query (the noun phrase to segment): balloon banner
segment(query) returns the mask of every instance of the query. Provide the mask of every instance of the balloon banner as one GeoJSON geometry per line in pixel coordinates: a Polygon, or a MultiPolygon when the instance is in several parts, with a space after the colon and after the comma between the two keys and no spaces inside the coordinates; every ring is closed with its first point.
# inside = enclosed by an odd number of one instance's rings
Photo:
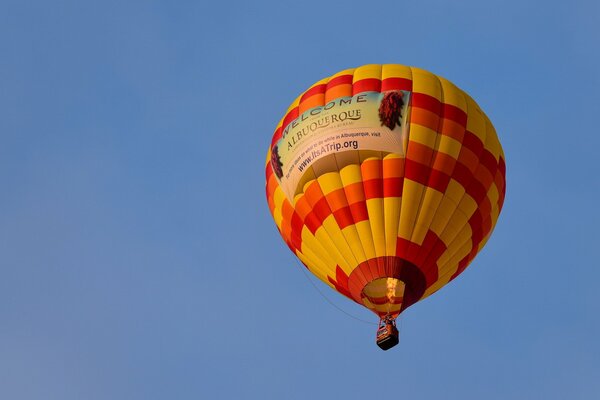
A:
{"type": "Polygon", "coordinates": [[[410,91],[395,91],[389,93],[367,92],[351,97],[343,97],[333,100],[322,106],[315,107],[306,111],[283,128],[282,138],[272,147],[272,162],[276,177],[288,199],[293,199],[302,176],[314,162],[322,158],[346,151],[354,151],[362,149],[390,152],[403,155],[406,142],[407,119],[410,91]]]}

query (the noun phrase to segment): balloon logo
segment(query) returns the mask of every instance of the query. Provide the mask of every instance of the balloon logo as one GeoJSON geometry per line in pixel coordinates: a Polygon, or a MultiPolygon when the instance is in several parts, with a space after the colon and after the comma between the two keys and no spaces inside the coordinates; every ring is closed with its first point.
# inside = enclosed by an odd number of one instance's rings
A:
{"type": "Polygon", "coordinates": [[[450,82],[425,70],[401,65],[368,65],[343,71],[315,83],[293,102],[275,130],[266,160],[266,195],[270,211],[284,241],[309,271],[336,291],[377,314],[380,320],[376,343],[385,351],[399,342],[394,319],[410,306],[434,293],[462,273],[486,243],[495,225],[502,207],[505,193],[505,164],[503,151],[494,128],[489,119],[470,96],[450,82]]]}

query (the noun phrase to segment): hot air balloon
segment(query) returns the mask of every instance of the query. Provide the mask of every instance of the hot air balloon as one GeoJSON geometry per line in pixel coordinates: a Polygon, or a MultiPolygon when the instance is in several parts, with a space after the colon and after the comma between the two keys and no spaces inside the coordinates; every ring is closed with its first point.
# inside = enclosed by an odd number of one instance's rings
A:
{"type": "Polygon", "coordinates": [[[283,240],[309,271],[334,290],[377,314],[380,320],[376,343],[385,351],[399,342],[395,320],[404,310],[434,293],[461,274],[487,242],[499,216],[505,196],[505,163],[503,151],[492,123],[472,98],[448,80],[418,68],[394,64],[368,65],[342,71],[315,83],[294,101],[276,127],[266,159],[266,195],[270,211],[283,240]]]}

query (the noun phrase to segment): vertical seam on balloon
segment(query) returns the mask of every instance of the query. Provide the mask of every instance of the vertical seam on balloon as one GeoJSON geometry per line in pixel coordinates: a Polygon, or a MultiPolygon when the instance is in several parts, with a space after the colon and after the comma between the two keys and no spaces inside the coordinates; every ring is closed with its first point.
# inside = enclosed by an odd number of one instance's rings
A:
{"type": "MultiPolygon", "coordinates": [[[[454,209],[443,228],[439,236],[439,239],[442,240],[441,238],[448,227],[450,222],[453,218],[459,207],[458,207],[460,203],[466,194],[466,187],[465,192],[461,198],[456,204],[454,209]]],[[[444,264],[444,266],[437,266],[437,260],[431,260],[430,256],[425,259],[424,266],[431,262],[431,266],[424,272],[428,272],[429,269],[436,268],[441,272],[447,264],[444,264]]],[[[462,96],[466,106],[467,121],[465,121],[465,134],[467,131],[467,123],[469,116],[470,112],[469,107],[469,102],[464,92],[459,89],[458,93],[462,96]]],[[[448,251],[453,245],[456,238],[460,232],[459,230],[457,234],[446,246],[446,251],[448,251]]],[[[440,275],[438,273],[438,277],[435,282],[432,283],[431,286],[438,282],[441,278],[446,276],[446,274],[440,275]]],[[[441,203],[447,197],[447,188],[440,202],[441,203]]],[[[439,205],[433,218],[435,220],[439,209],[439,205]]],[[[450,255],[449,260],[456,252],[460,250],[459,246],[454,253],[450,255]]],[[[461,151],[463,146],[463,142],[461,142],[461,151]]],[[[449,178],[452,179],[452,174],[449,178]]],[[[458,158],[457,161],[458,164],[458,158]]]]}
{"type": "MultiPolygon", "coordinates": [[[[319,229],[322,229],[326,237],[340,258],[344,260],[350,269],[356,263],[356,259],[354,262],[350,262],[344,254],[340,251],[339,246],[337,246],[332,234],[323,223],[322,223],[319,229]]],[[[318,179],[315,179],[313,184],[317,184],[322,193],[322,189],[318,179]]],[[[326,204],[330,211],[330,215],[333,216],[333,213],[329,205],[326,201],[326,204]]],[[[311,208],[315,205],[311,204],[311,208]]]]}
{"type": "MultiPolygon", "coordinates": [[[[440,194],[443,194],[435,209],[431,211],[433,214],[431,221],[427,227],[427,232],[431,231],[431,224],[436,220],[436,216],[444,198],[446,195],[446,191],[440,194]]],[[[435,263],[429,264],[428,261],[431,261],[430,257],[426,257],[423,263],[423,271],[426,276],[434,268],[438,268],[435,263]]],[[[436,158],[440,155],[439,146],[443,135],[440,128],[438,134],[439,139],[437,142],[437,146],[432,165],[435,165],[436,158]]],[[[466,103],[467,103],[461,90],[457,88],[451,88],[461,95],[466,103]]],[[[442,89],[442,98],[445,99],[444,94],[444,88],[438,76],[436,75],[442,89]]],[[[452,180],[452,174],[456,167],[457,160],[456,159],[449,176],[452,180]]],[[[440,126],[443,127],[445,113],[442,111],[442,117],[440,120],[440,126]]],[[[418,253],[426,252],[428,250],[423,248],[418,253]]],[[[444,107],[446,101],[442,101],[441,107],[444,107]]],[[[463,136],[466,129],[466,123],[463,129],[463,136]]],[[[452,219],[453,213],[448,220],[448,222],[452,219]]],[[[442,231],[444,233],[447,223],[442,231]]],[[[428,180],[428,184],[431,177],[431,173],[428,180]]],[[[457,204],[454,212],[458,208],[458,204],[457,204]]],[[[439,280],[439,276],[433,284],[439,280]]],[[[440,236],[437,240],[442,240],[440,236]]],[[[449,248],[448,244],[445,248],[449,248]]]]}
{"type": "MultiPolygon", "coordinates": [[[[320,260],[318,254],[312,246],[319,246],[321,251],[325,254],[329,256],[328,252],[322,245],[318,239],[309,231],[310,235],[312,236],[312,240],[306,241],[302,240],[301,249],[296,250],[300,253],[314,264],[323,266],[320,268],[326,276],[330,270],[327,264],[336,264],[335,258],[331,257],[325,260],[320,260]],[[310,256],[308,253],[314,254],[310,256]]],[[[303,230],[308,228],[303,219],[303,221],[302,231],[303,230]]]]}
{"type": "MultiPolygon", "coordinates": [[[[350,251],[356,260],[356,266],[360,263],[359,261],[360,257],[357,257],[357,255],[353,248],[348,241],[344,230],[351,225],[349,225],[343,228],[339,226],[336,219],[336,223],[340,229],[340,231],[346,242],[350,251]]],[[[344,190],[343,189],[343,183],[341,179],[339,165],[336,158],[334,153],[334,159],[336,166],[338,172],[334,172],[337,176],[341,184],[341,188],[344,193],[344,197],[346,201],[346,204],[348,204],[348,200],[344,190]]],[[[350,217],[353,223],[352,225],[356,231],[354,218],[350,213],[350,217]]],[[[363,247],[361,243],[361,249],[363,253],[365,260],[366,258],[363,247]]],[[[326,200],[332,210],[333,215],[333,210],[326,196],[326,200]]],[[[358,237],[358,232],[356,232],[356,233],[358,237]]]]}
{"type": "MultiPolygon", "coordinates": [[[[367,277],[363,274],[362,270],[359,269],[358,273],[359,272],[363,278],[364,281],[367,281],[367,277]]],[[[365,255],[365,260],[367,260],[366,254],[364,249],[364,245],[363,247],[361,241],[362,250],[365,255]]],[[[357,260],[357,263],[352,271],[353,272],[356,270],[359,264],[357,260]]],[[[337,162],[337,158],[335,158],[335,153],[334,155],[335,161],[339,172],[339,166],[337,162]]],[[[354,82],[354,75],[357,68],[352,71],[353,80],[354,82]]],[[[354,221],[354,216],[351,215],[354,223],[354,226],[356,226],[356,221],[354,221]]],[[[360,166],[360,154],[358,154],[358,158],[359,164],[360,166]]],[[[352,92],[351,95],[355,94],[353,89],[352,88],[352,92]]],[[[346,201],[347,201],[347,197],[344,191],[344,196],[346,197],[346,201]]],[[[361,175],[361,182],[362,180],[362,173],[361,175]]],[[[340,182],[341,180],[341,175],[340,177],[340,182]]],[[[343,186],[343,181],[342,183],[342,188],[343,186]]],[[[364,191],[364,186],[363,188],[363,193],[364,191]]],[[[353,88],[354,84],[352,84],[353,88]]],[[[359,167],[359,171],[360,173],[360,169],[359,167]]],[[[359,239],[360,241],[360,237],[359,235],[359,239]]]]}
{"type": "MultiPolygon", "coordinates": [[[[489,128],[486,119],[487,117],[483,111],[479,109],[478,111],[483,115],[484,125],[483,131],[485,136],[482,141],[482,148],[478,157],[479,162],[473,173],[473,177],[469,184],[465,189],[465,192],[458,204],[459,206],[462,200],[469,192],[469,190],[474,184],[481,183],[476,177],[478,172],[481,168],[488,168],[481,162],[484,152],[490,150],[487,150],[487,146],[489,138],[488,130],[489,128]]],[[[470,254],[474,251],[476,255],[479,251],[475,242],[473,235],[473,228],[471,227],[472,231],[471,240],[471,244],[472,248],[470,253],[465,256],[464,258],[459,261],[458,269],[455,273],[459,273],[458,271],[461,267],[460,265],[463,261],[468,260],[466,265],[464,266],[463,271],[469,265],[473,258],[469,261],[470,254]]],[[[477,203],[477,208],[474,212],[469,218],[471,218],[475,213],[480,212],[481,208],[480,207],[482,201],[486,199],[487,195],[487,191],[485,196],[482,200],[477,203]]],[[[472,98],[471,100],[475,105],[476,103],[472,98]]],[[[469,221],[466,222],[470,225],[469,221]]],[[[483,223],[483,216],[482,221],[483,223]]]]}
{"type": "MultiPolygon", "coordinates": [[[[350,213],[350,217],[352,221],[352,226],[355,231],[361,246],[361,249],[365,260],[368,260],[361,238],[356,227],[357,222],[354,218],[354,214],[350,213]]],[[[344,189],[344,184],[341,175],[341,170],[339,166],[337,158],[333,153],[334,158],[338,172],[339,179],[341,183],[342,189],[344,193],[344,197],[349,208],[348,198],[344,189]]],[[[356,264],[353,270],[360,264],[356,255],[349,243],[347,243],[350,250],[356,259],[356,264]]],[[[346,241],[347,242],[346,236],[342,230],[340,229],[346,241]]],[[[359,271],[363,276],[366,281],[366,277],[362,273],[362,271],[359,271]]]]}
{"type": "MultiPolygon", "coordinates": [[[[411,228],[410,235],[408,235],[408,239],[412,244],[413,242],[414,233],[416,224],[419,219],[421,213],[424,200],[427,190],[428,186],[420,183],[423,187],[418,204],[414,222],[411,228]]],[[[434,158],[434,154],[439,148],[440,139],[441,135],[440,133],[440,129],[442,122],[442,116],[438,115],[438,119],[436,131],[436,137],[434,146],[433,151],[428,163],[428,173],[427,180],[428,182],[430,177],[432,168],[431,168],[434,158]]],[[[435,74],[430,73],[438,82],[440,90],[440,95],[441,99],[437,99],[440,103],[440,108],[443,103],[443,88],[439,79],[435,74]]],[[[440,113],[443,115],[443,108],[440,113]]],[[[406,156],[408,156],[408,147],[407,152],[406,156]]],[[[412,72],[412,66],[411,69],[412,72]]],[[[414,85],[414,79],[413,82],[414,85]]]]}
{"type": "MultiPolygon", "coordinates": [[[[416,245],[413,241],[416,224],[420,219],[425,196],[426,196],[428,186],[417,182],[423,186],[419,200],[413,223],[411,225],[411,230],[409,235],[407,235],[408,244],[409,248],[416,245]]],[[[440,128],[442,123],[443,109],[437,111],[438,120],[436,130],[435,129],[436,135],[435,142],[432,154],[428,162],[428,175],[426,181],[428,182],[430,177],[432,168],[431,168],[434,157],[434,152],[439,149],[440,137],[440,128]]],[[[444,96],[442,84],[436,74],[428,73],[437,80],[439,87],[440,95],[440,99],[435,99],[440,103],[440,107],[442,107],[444,96]]],[[[413,72],[413,67],[410,67],[413,80],[413,94],[414,90],[415,75],[413,72]]],[[[422,269],[426,264],[422,265],[417,265],[424,275],[425,271],[422,269]]],[[[409,155],[410,141],[408,143],[406,157],[409,155]]],[[[405,184],[406,180],[404,180],[403,185],[405,184]]],[[[417,260],[410,260],[413,262],[417,260]]]]}
{"type": "MultiPolygon", "coordinates": [[[[365,206],[367,210],[369,217],[368,221],[371,234],[371,238],[376,258],[378,257],[377,252],[377,244],[374,235],[373,223],[374,221],[371,217],[367,203],[366,193],[365,196],[365,206]]],[[[361,178],[361,182],[363,193],[365,193],[364,180],[362,173],[362,164],[366,161],[362,159],[360,152],[359,153],[359,173],[361,178]]],[[[354,78],[356,71],[360,69],[360,67],[353,69],[352,76],[352,93],[354,96],[354,78]]],[[[361,269],[358,269],[358,273],[362,276],[364,282],[368,283],[369,279],[365,275],[361,269]]],[[[381,152],[376,152],[379,153],[379,159],[383,159],[382,158],[381,152]]],[[[385,224],[385,220],[383,223],[385,224]]],[[[385,235],[384,238],[385,241],[385,235]]]]}
{"type": "MultiPolygon", "coordinates": [[[[488,117],[483,112],[486,129],[486,139],[484,145],[483,151],[486,151],[496,158],[493,152],[486,149],[492,148],[500,143],[494,143],[490,144],[490,140],[492,142],[497,141],[497,137],[494,131],[492,131],[493,127],[488,117]],[[494,133],[493,135],[489,135],[490,131],[494,133]]],[[[487,215],[482,216],[482,219],[486,218],[490,218],[490,226],[488,232],[484,234],[482,230],[478,243],[473,242],[473,245],[477,247],[477,254],[479,251],[480,244],[487,241],[495,226],[496,221],[492,221],[492,217],[495,205],[490,202],[490,208],[487,215]]],[[[492,186],[495,185],[494,176],[492,174],[492,180],[489,186],[484,188],[485,192],[484,200],[489,201],[488,193],[492,186]]],[[[492,173],[484,163],[481,163],[475,173],[481,168],[485,168],[491,175],[492,173]]],[[[499,162],[496,159],[496,170],[499,162]]],[[[499,197],[500,199],[500,192],[499,197]]]]}
{"type": "MultiPolygon", "coordinates": [[[[362,250],[365,256],[365,260],[368,260],[369,258],[365,249],[365,244],[362,236],[361,236],[357,226],[357,224],[365,220],[357,221],[353,213],[350,211],[351,218],[361,244],[362,250]]],[[[347,186],[344,182],[342,177],[341,170],[345,168],[350,166],[348,165],[340,169],[337,163],[337,156],[336,159],[336,166],[337,164],[340,171],[340,179],[342,183],[345,198],[349,208],[351,205],[349,202],[348,197],[346,191],[347,186]]],[[[360,154],[359,150],[351,150],[356,153],[357,164],[354,164],[357,168],[359,174],[361,173],[360,166],[360,154]]],[[[369,233],[368,238],[371,242],[370,244],[374,251],[375,246],[373,242],[371,229],[369,224],[369,233]]],[[[360,188],[363,198],[366,199],[366,197],[364,193],[364,189],[362,185],[362,176],[361,174],[360,188]]],[[[366,202],[365,207],[366,209],[366,202]]]]}
{"type": "MultiPolygon", "coordinates": [[[[469,195],[468,190],[472,183],[477,171],[481,166],[481,154],[485,149],[485,142],[482,140],[482,148],[477,156],[478,163],[473,172],[471,178],[472,179],[466,187],[464,187],[465,191],[457,203],[454,212],[448,221],[449,223],[458,211],[463,212],[459,208],[460,204],[467,195],[469,195]]],[[[459,252],[463,244],[471,240],[472,251],[474,247],[473,236],[473,230],[471,233],[471,237],[464,242],[457,246],[454,252],[450,254],[449,261],[459,252]]],[[[438,279],[447,277],[448,275],[452,275],[456,273],[460,267],[461,262],[469,257],[470,253],[458,261],[456,271],[448,271],[441,275],[438,279]]],[[[456,240],[459,236],[460,231],[459,230],[447,247],[448,250],[454,245],[456,240]]],[[[467,218],[471,218],[473,214],[479,210],[479,204],[477,204],[477,209],[469,216],[467,218]]],[[[484,124],[485,137],[487,137],[487,125],[484,124]]],[[[447,262],[444,266],[440,266],[438,270],[443,270],[448,264],[447,262]]],[[[467,99],[467,109],[470,103],[467,99]]],[[[466,225],[470,225],[467,219],[466,225]]],[[[471,102],[475,103],[471,98],[471,102]]],[[[462,92],[466,97],[467,95],[462,92]]],[[[477,112],[475,108],[474,112],[477,112]]]]}

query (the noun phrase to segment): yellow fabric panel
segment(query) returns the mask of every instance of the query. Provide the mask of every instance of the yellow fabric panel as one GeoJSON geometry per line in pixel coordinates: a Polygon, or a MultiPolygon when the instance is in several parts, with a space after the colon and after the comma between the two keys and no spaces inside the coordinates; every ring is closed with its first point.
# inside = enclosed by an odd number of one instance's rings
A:
{"type": "Polygon", "coordinates": [[[457,204],[459,204],[462,198],[465,193],[465,189],[460,183],[453,179],[450,179],[448,186],[445,193],[445,196],[450,198],[457,204]]]}
{"type": "Polygon", "coordinates": [[[499,216],[500,210],[497,203],[495,203],[492,205],[492,209],[490,214],[492,223],[492,229],[490,230],[493,230],[497,222],[499,216]]]}
{"type": "Polygon", "coordinates": [[[472,249],[472,244],[471,240],[466,240],[458,249],[454,249],[454,253],[446,265],[440,267],[440,271],[443,277],[449,275],[450,278],[456,272],[459,262],[469,255],[472,249]]]}
{"type": "Polygon", "coordinates": [[[353,254],[355,259],[356,259],[357,265],[367,260],[365,252],[363,249],[363,245],[355,225],[350,225],[342,229],[342,233],[353,254]]]}
{"type": "MultiPolygon", "coordinates": [[[[362,262],[366,260],[365,252],[363,250],[361,241],[358,233],[354,225],[349,225],[342,230],[343,235],[354,257],[358,263],[362,262]]],[[[326,173],[318,178],[319,184],[324,195],[326,195],[337,190],[343,189],[343,184],[339,173],[326,173]]],[[[327,201],[332,210],[335,210],[335,206],[327,201]]]]}
{"type": "Polygon", "coordinates": [[[413,91],[417,93],[422,93],[427,94],[438,99],[442,99],[442,89],[439,81],[437,76],[425,70],[419,68],[411,67],[412,71],[413,87],[413,91]]]}
{"type": "Polygon", "coordinates": [[[466,100],[464,96],[462,91],[452,83],[444,78],[438,76],[443,92],[443,99],[445,104],[452,105],[462,110],[466,113],[467,111],[467,107],[466,100]]]}
{"type": "MultiPolygon", "coordinates": [[[[370,222],[368,221],[361,221],[355,224],[356,229],[366,258],[372,258],[376,256],[372,232],[370,222]]],[[[340,178],[343,186],[346,187],[353,184],[362,183],[362,177],[360,167],[359,165],[352,164],[343,168],[340,172],[340,178]]]]}
{"type": "Polygon", "coordinates": [[[369,64],[356,68],[354,72],[353,79],[353,83],[361,80],[370,78],[381,79],[381,74],[382,66],[378,64],[369,64]]]}
{"type": "Polygon", "coordinates": [[[392,256],[396,255],[397,239],[400,216],[400,211],[402,199],[401,197],[385,197],[383,204],[384,208],[385,230],[386,249],[385,251],[387,256],[392,256]]]}
{"type": "Polygon", "coordinates": [[[492,184],[488,190],[487,193],[487,197],[492,205],[492,206],[497,205],[497,203],[499,199],[499,194],[498,189],[495,184],[492,184]]]}
{"type": "Polygon", "coordinates": [[[283,191],[280,187],[277,187],[273,195],[275,204],[280,208],[285,200],[286,200],[286,197],[283,191]]]}
{"type": "Polygon", "coordinates": [[[283,203],[286,199],[285,195],[282,189],[278,186],[275,191],[273,196],[274,200],[275,207],[273,213],[273,217],[278,228],[281,229],[283,217],[282,212],[282,207],[283,203]]]}
{"type": "Polygon", "coordinates": [[[301,234],[302,243],[301,250],[307,254],[313,255],[324,265],[330,267],[331,271],[335,271],[335,267],[337,264],[335,257],[328,249],[325,243],[330,243],[330,241],[322,242],[317,239],[310,231],[307,227],[303,227],[301,234]]]}
{"type": "Polygon", "coordinates": [[[308,266],[310,272],[316,276],[320,280],[335,290],[335,286],[329,281],[328,276],[323,270],[319,268],[314,266],[311,262],[304,254],[300,252],[296,252],[296,256],[306,265],[308,266]]]}
{"type": "Polygon", "coordinates": [[[472,230],[469,224],[465,224],[462,228],[455,236],[454,240],[450,243],[448,243],[446,251],[441,255],[437,262],[438,268],[439,269],[443,268],[467,242],[471,242],[472,238],[472,230]]]}
{"type": "Polygon", "coordinates": [[[347,262],[348,265],[353,269],[358,263],[350,247],[338,225],[333,215],[329,215],[323,222],[323,226],[327,232],[332,241],[335,245],[338,250],[342,255],[347,262]]]}
{"type": "Polygon", "coordinates": [[[405,178],[404,183],[403,194],[400,215],[400,219],[398,232],[397,236],[410,241],[416,218],[419,210],[420,202],[425,187],[421,184],[405,178]]]}
{"type": "Polygon", "coordinates": [[[344,188],[341,181],[339,173],[334,172],[330,172],[322,175],[317,178],[322,191],[324,195],[326,195],[336,190],[344,188]]]}
{"type": "Polygon", "coordinates": [[[395,64],[386,64],[382,66],[381,79],[383,80],[389,78],[399,78],[412,79],[412,72],[411,68],[403,65],[395,64]]]}
{"type": "Polygon", "coordinates": [[[485,121],[487,133],[486,138],[485,147],[488,151],[494,155],[496,161],[498,161],[502,150],[496,131],[494,127],[488,117],[484,114],[485,121]]]}
{"type": "Polygon", "coordinates": [[[362,177],[360,167],[359,165],[351,164],[341,169],[340,176],[343,186],[348,186],[355,183],[362,182],[362,177]]]}
{"type": "Polygon", "coordinates": [[[435,149],[438,137],[438,133],[428,128],[414,123],[410,123],[409,141],[414,141],[429,147],[435,149]]]}
{"type": "Polygon", "coordinates": [[[447,284],[458,269],[459,264],[460,260],[470,252],[471,246],[470,240],[462,246],[456,253],[456,255],[439,270],[440,274],[438,280],[426,290],[424,294],[421,298],[422,300],[434,293],[440,289],[447,284]]]}
{"type": "Polygon", "coordinates": [[[310,253],[321,260],[321,264],[325,270],[335,274],[335,269],[338,264],[344,271],[353,269],[346,261],[333,242],[325,230],[325,228],[319,228],[313,237],[309,230],[306,234],[303,229],[302,236],[302,249],[306,254],[310,253]]]}
{"type": "Polygon", "coordinates": [[[484,144],[486,139],[486,126],[484,116],[482,112],[474,101],[470,96],[466,95],[468,111],[467,130],[475,134],[484,144]]]}
{"type": "Polygon", "coordinates": [[[346,274],[350,274],[354,268],[356,264],[351,264],[344,256],[340,250],[337,246],[337,244],[330,235],[325,226],[321,226],[315,233],[316,238],[323,247],[325,247],[330,255],[334,258],[336,263],[346,274]]]}
{"type": "Polygon", "coordinates": [[[461,143],[449,136],[440,135],[439,140],[438,151],[447,154],[455,159],[458,159],[460,151],[462,147],[462,143],[461,143]]]}
{"type": "Polygon", "coordinates": [[[465,225],[468,225],[468,221],[469,217],[464,214],[460,209],[456,209],[446,226],[440,237],[441,240],[448,246],[450,245],[459,232],[463,229],[465,225]]]}
{"type": "Polygon", "coordinates": [[[281,212],[277,212],[278,209],[276,208],[274,212],[273,218],[275,223],[277,227],[281,230],[283,219],[281,212]]]}
{"type": "Polygon", "coordinates": [[[368,220],[364,220],[366,221],[361,221],[355,224],[365,256],[368,259],[375,258],[377,255],[375,249],[372,232],[371,230],[371,226],[368,220]]]}
{"type": "Polygon", "coordinates": [[[297,249],[295,253],[308,268],[316,275],[320,277],[326,277],[331,274],[331,270],[324,265],[315,255],[308,250],[306,248],[304,252],[298,250],[297,249]]]}
{"type": "Polygon", "coordinates": [[[385,228],[383,206],[383,201],[380,197],[366,200],[367,208],[375,250],[377,257],[385,256],[385,228]]]}
{"type": "Polygon", "coordinates": [[[427,233],[436,213],[436,211],[443,197],[442,193],[432,188],[428,187],[425,190],[425,194],[422,201],[421,209],[419,213],[411,239],[412,242],[421,245],[427,233]]]}
{"type": "Polygon", "coordinates": [[[464,195],[466,196],[463,196],[459,204],[458,203],[458,208],[466,215],[470,218],[478,208],[478,207],[474,199],[469,195],[464,195]]]}
{"type": "Polygon", "coordinates": [[[439,237],[441,236],[448,222],[457,208],[456,202],[449,197],[445,195],[442,199],[434,217],[431,224],[430,229],[439,237]]]}

